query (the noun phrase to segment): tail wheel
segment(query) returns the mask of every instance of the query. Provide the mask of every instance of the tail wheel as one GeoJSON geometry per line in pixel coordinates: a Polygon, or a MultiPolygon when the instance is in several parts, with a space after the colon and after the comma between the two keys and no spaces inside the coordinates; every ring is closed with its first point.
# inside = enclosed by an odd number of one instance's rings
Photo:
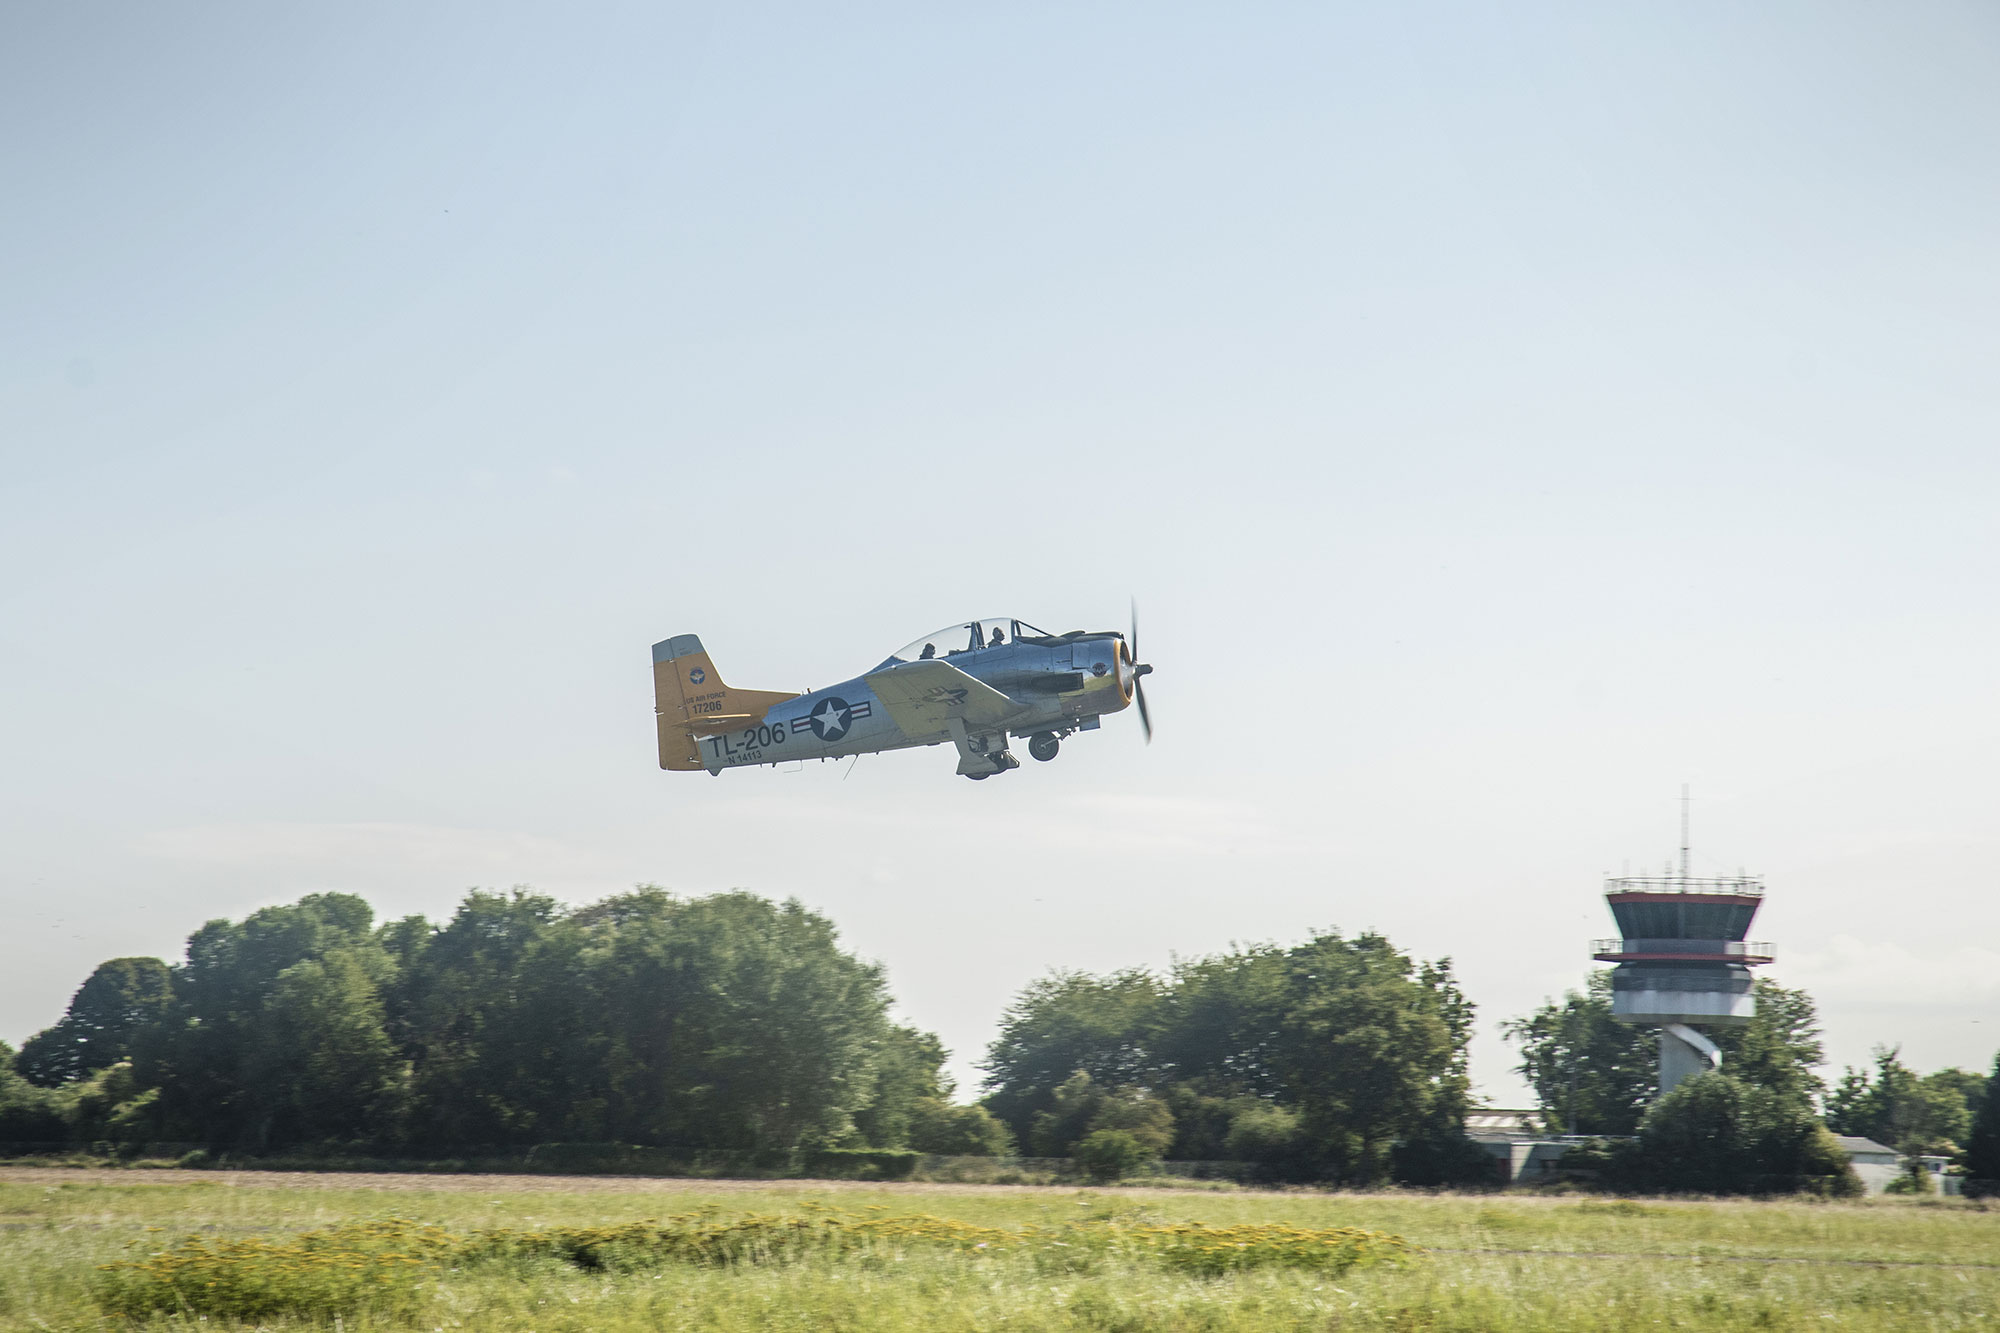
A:
{"type": "Polygon", "coordinates": [[[1060,750],[1060,740],[1054,733],[1044,732],[1031,737],[1028,749],[1032,757],[1038,761],[1045,762],[1053,760],[1060,750]]]}

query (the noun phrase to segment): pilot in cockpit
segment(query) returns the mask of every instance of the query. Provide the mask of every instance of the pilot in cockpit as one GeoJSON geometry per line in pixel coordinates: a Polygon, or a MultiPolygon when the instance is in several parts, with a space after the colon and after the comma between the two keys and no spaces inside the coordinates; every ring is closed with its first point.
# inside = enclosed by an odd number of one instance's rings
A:
{"type": "Polygon", "coordinates": [[[920,660],[927,660],[935,658],[936,654],[935,644],[927,641],[924,645],[920,655],[920,660]]]}
{"type": "Polygon", "coordinates": [[[991,639],[988,646],[999,646],[1005,642],[1005,635],[1001,627],[995,626],[992,631],[991,639]]]}

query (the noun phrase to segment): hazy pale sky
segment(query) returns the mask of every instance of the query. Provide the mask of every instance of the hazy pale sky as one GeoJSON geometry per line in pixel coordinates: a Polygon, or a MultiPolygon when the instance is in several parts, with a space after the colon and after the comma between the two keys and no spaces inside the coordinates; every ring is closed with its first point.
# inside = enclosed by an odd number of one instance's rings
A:
{"type": "Polygon", "coordinates": [[[1772,977],[1818,997],[1835,1065],[1898,1041],[1916,1066],[1988,1065],[2000,1041],[1998,502],[2000,498],[2000,12],[1988,4],[1782,4],[332,6],[14,4],[0,24],[0,1036],[15,1042],[55,1019],[91,965],[121,953],[175,956],[199,923],[327,888],[365,893],[383,915],[447,914],[467,887],[527,883],[578,903],[640,883],[801,897],[887,968],[906,1019],[942,1033],[966,1079],[1011,994],[1049,967],[1116,969],[1337,925],[1455,961],[1481,1013],[1475,1077],[1502,1104],[1525,1098],[1497,1023],[1581,982],[1610,923],[1600,878],[1672,855],[1680,784],[1693,783],[1697,871],[1765,873],[1772,977]],[[698,632],[732,685],[801,689],[855,674],[942,622],[1010,613],[1053,629],[1118,627],[1139,597],[1158,741],[1121,715],[1047,764],[974,785],[933,749],[785,772],[667,775],[654,766],[648,644],[698,632]]]}

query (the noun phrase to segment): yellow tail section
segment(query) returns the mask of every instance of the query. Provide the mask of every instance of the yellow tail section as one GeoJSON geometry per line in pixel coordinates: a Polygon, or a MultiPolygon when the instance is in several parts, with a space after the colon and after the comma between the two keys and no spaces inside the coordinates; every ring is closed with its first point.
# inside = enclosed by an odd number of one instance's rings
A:
{"type": "Polygon", "coordinates": [[[700,756],[699,737],[759,723],[771,707],[798,696],[793,692],[738,690],[724,684],[697,636],[682,634],[653,645],[656,716],[660,767],[672,771],[691,771],[705,768],[700,756]]]}

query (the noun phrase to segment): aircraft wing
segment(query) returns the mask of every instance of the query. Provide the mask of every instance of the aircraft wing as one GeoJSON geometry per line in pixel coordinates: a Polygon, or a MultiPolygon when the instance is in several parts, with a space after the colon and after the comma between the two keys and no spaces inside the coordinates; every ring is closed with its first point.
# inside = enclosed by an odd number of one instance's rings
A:
{"type": "Polygon", "coordinates": [[[1017,712],[1020,707],[1012,698],[941,660],[923,660],[895,665],[863,678],[905,734],[912,737],[945,732],[950,718],[958,718],[973,726],[995,723],[1017,712]]]}

